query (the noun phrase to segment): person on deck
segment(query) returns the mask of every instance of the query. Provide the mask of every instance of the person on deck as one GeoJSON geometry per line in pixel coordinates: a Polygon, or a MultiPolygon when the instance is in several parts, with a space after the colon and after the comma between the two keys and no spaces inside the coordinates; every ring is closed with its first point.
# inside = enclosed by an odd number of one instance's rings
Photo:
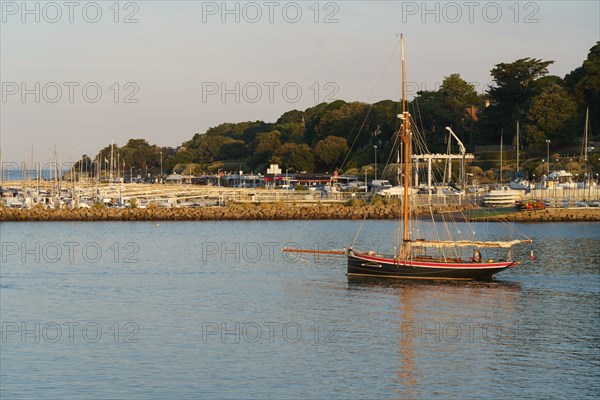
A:
{"type": "Polygon", "coordinates": [[[473,255],[471,258],[471,262],[476,263],[480,263],[481,261],[481,251],[478,249],[474,249],[473,254],[473,255]]]}

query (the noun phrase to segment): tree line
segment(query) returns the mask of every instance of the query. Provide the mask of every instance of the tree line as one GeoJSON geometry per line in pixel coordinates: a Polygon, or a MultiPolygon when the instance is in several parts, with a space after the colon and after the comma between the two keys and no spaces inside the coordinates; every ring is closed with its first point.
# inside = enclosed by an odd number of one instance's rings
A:
{"type": "MultiPolygon", "coordinates": [[[[135,171],[134,175],[148,173],[157,174],[162,166],[164,173],[213,173],[219,170],[264,172],[270,164],[278,163],[283,170],[317,172],[345,171],[374,163],[375,154],[379,163],[385,163],[393,147],[399,126],[396,116],[400,111],[400,102],[387,100],[371,104],[338,100],[328,103],[322,103],[304,110],[291,110],[280,116],[276,122],[252,121],[220,124],[192,137],[175,148],[152,145],[143,139],[131,139],[123,146],[113,148],[125,166],[125,172],[135,171]]],[[[585,110],[589,108],[590,126],[596,130],[600,125],[600,41],[591,48],[583,64],[563,77],[548,75],[548,68],[554,61],[531,58],[519,59],[513,62],[496,64],[491,71],[493,82],[484,94],[478,94],[473,85],[465,81],[458,73],[445,77],[438,90],[418,92],[408,106],[418,128],[424,135],[430,150],[434,152],[445,151],[444,127],[450,126],[471,152],[476,145],[498,145],[503,134],[505,144],[515,144],[516,123],[519,122],[523,147],[533,152],[544,150],[546,140],[550,140],[555,148],[576,143],[583,134],[585,110]]],[[[87,163],[86,170],[93,171],[97,164],[92,159],[107,163],[111,150],[110,144],[91,157],[84,155],[81,162],[87,163]]]]}

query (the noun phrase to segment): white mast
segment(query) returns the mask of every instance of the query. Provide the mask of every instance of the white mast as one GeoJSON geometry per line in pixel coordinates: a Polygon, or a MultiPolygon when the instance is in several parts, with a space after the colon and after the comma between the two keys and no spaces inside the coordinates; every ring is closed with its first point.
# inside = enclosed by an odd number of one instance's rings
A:
{"type": "MultiPolygon", "coordinates": [[[[589,114],[589,105],[586,109],[585,129],[584,130],[584,144],[583,142],[584,150],[584,179],[587,178],[587,163],[588,159],[587,155],[588,145],[588,136],[589,114]]],[[[590,183],[591,179],[585,179],[589,181],[587,182],[584,181],[584,188],[585,190],[585,185],[590,183]]]]}
{"type": "Polygon", "coordinates": [[[502,184],[502,176],[503,158],[503,129],[501,132],[500,151],[500,172],[499,176],[500,184],[502,184]]]}
{"type": "Polygon", "coordinates": [[[109,178],[112,183],[113,180],[113,165],[114,167],[113,157],[114,139],[111,141],[111,145],[110,164],[110,171],[109,178]]]}
{"type": "Polygon", "coordinates": [[[516,151],[517,163],[516,168],[517,174],[519,171],[519,151],[520,145],[519,126],[519,122],[517,119],[516,126],[516,151]]]}
{"type": "Polygon", "coordinates": [[[587,163],[587,157],[588,139],[588,135],[589,115],[589,106],[586,110],[585,128],[584,133],[584,162],[587,163]]]}

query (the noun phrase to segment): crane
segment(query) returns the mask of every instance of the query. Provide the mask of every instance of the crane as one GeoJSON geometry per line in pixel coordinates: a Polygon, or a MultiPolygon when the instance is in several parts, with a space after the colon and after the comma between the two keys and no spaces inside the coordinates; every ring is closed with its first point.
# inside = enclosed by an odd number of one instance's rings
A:
{"type": "Polygon", "coordinates": [[[464,156],[466,153],[466,149],[462,142],[453,131],[450,127],[446,127],[445,129],[455,138],[459,146],[460,150],[460,154],[464,156]]]}
{"type": "Polygon", "coordinates": [[[459,146],[460,151],[459,149],[461,156],[462,154],[461,173],[461,181],[462,189],[465,189],[465,161],[466,149],[463,143],[453,131],[450,127],[446,127],[445,129],[455,138],[459,146]]]}

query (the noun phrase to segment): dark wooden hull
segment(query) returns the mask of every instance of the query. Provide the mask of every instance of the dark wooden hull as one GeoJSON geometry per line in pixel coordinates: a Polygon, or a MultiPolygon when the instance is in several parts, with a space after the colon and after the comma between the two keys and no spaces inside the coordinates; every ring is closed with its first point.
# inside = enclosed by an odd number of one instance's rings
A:
{"type": "Polygon", "coordinates": [[[517,263],[508,261],[492,263],[466,263],[452,262],[428,261],[398,261],[393,258],[351,251],[348,254],[348,276],[363,276],[387,278],[408,279],[440,279],[463,280],[491,280],[495,274],[516,264],[517,263]]]}

